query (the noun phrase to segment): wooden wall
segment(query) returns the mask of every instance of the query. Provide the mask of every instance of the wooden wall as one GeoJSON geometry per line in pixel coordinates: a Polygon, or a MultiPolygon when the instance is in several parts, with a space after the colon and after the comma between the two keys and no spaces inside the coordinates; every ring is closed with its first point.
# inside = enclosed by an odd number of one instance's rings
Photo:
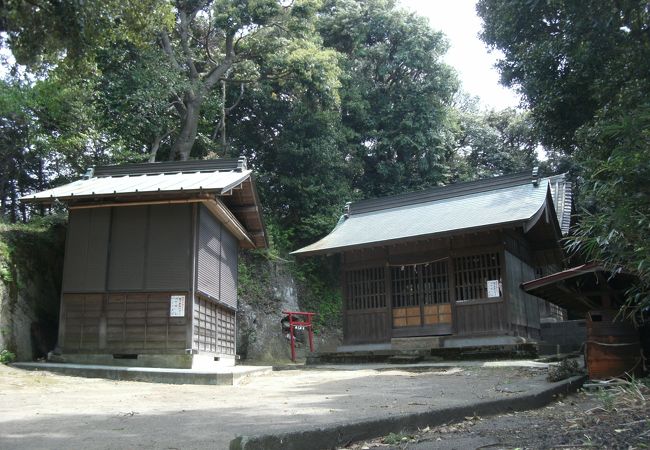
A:
{"type": "MultiPolygon", "coordinates": [[[[527,261],[532,261],[530,246],[518,231],[496,231],[403,243],[346,252],[343,257],[344,339],[349,344],[390,341],[390,337],[450,334],[467,337],[518,333],[532,336],[539,332],[539,311],[537,299],[526,294],[518,287],[520,283],[534,278],[534,269],[527,261]],[[440,283],[439,277],[432,279],[436,289],[443,285],[448,291],[448,300],[451,307],[452,326],[447,328],[426,323],[421,314],[416,325],[415,317],[404,316],[402,322],[396,323],[395,313],[409,307],[417,312],[417,305],[402,305],[399,299],[394,299],[394,275],[402,273],[401,266],[423,278],[432,265],[447,264],[447,283],[440,283]],[[487,280],[500,280],[501,291],[498,297],[487,298],[487,280]],[[505,251],[506,246],[513,252],[505,251]]],[[[424,298],[427,287],[421,287],[419,296],[424,298]]],[[[427,306],[426,299],[421,301],[420,312],[427,306]]],[[[438,322],[449,316],[438,313],[438,322]]],[[[444,303],[447,297],[440,297],[444,303]]]]}
{"type": "Polygon", "coordinates": [[[505,252],[506,273],[505,282],[508,295],[509,314],[508,318],[514,333],[518,335],[535,338],[539,336],[540,322],[540,300],[524,292],[520,287],[521,283],[535,279],[535,271],[533,267],[508,251],[505,252]]]}
{"type": "Polygon", "coordinates": [[[236,322],[235,311],[229,309],[217,304],[211,300],[198,297],[194,304],[194,308],[193,321],[194,325],[193,342],[193,348],[201,352],[230,355],[235,355],[236,351],[236,322]]]}
{"type": "Polygon", "coordinates": [[[177,290],[186,291],[190,289],[191,238],[192,234],[191,206],[186,204],[168,205],[132,206],[105,208],[71,209],[69,216],[69,228],[67,238],[62,291],[66,293],[142,291],[168,291],[177,290]]]}
{"type": "Polygon", "coordinates": [[[65,353],[182,353],[191,348],[202,352],[235,355],[235,312],[237,304],[237,269],[238,241],[203,206],[184,204],[71,209],[64,267],[64,278],[59,333],[59,346],[65,353]],[[170,300],[172,295],[185,295],[185,317],[170,317],[170,300]]]}
{"type": "Polygon", "coordinates": [[[387,289],[389,289],[386,278],[387,269],[384,265],[350,270],[344,272],[344,305],[343,326],[345,342],[349,344],[375,343],[384,342],[390,339],[390,313],[387,301],[387,289]]]}
{"type": "Polygon", "coordinates": [[[201,206],[199,210],[198,238],[197,249],[197,272],[196,289],[204,296],[216,302],[221,303],[232,309],[237,309],[237,279],[238,257],[238,241],[228,230],[219,223],[205,207],[201,206]]]}
{"type": "Polygon", "coordinates": [[[169,317],[170,295],[185,295],[189,300],[189,292],[150,293],[63,294],[60,321],[59,345],[65,353],[109,353],[116,354],[149,353],[170,353],[183,354],[188,347],[187,337],[188,313],[183,317],[169,317]]]}

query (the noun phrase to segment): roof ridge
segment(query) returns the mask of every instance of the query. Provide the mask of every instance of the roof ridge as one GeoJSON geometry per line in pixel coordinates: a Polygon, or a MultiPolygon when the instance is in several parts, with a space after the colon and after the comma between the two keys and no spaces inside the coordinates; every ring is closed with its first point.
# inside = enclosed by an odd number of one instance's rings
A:
{"type": "Polygon", "coordinates": [[[367,199],[356,202],[350,204],[350,215],[358,214],[410,205],[456,197],[494,190],[531,183],[533,179],[530,172],[521,172],[519,173],[466,182],[454,183],[444,186],[439,186],[419,191],[394,195],[372,199],[367,199]]]}
{"type": "Polygon", "coordinates": [[[227,158],[222,159],[208,160],[171,161],[148,163],[134,163],[117,165],[99,166],[90,169],[86,177],[102,177],[121,176],[174,173],[213,171],[241,171],[247,169],[246,158],[235,159],[227,158]]]}

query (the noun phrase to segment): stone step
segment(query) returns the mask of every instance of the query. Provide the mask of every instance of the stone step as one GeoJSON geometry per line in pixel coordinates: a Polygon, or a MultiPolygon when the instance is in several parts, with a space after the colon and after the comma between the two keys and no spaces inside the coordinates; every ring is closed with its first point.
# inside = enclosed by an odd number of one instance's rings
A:
{"type": "Polygon", "coordinates": [[[346,352],[331,352],[315,353],[307,356],[306,365],[328,364],[352,364],[375,363],[410,363],[424,361],[440,361],[500,359],[521,359],[536,358],[538,354],[536,344],[530,343],[523,344],[467,347],[443,348],[433,348],[426,350],[393,350],[346,352]]]}

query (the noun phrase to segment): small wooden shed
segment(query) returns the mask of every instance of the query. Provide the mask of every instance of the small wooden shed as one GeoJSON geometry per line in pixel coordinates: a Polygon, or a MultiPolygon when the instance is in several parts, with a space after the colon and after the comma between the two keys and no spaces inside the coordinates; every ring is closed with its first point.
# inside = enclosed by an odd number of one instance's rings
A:
{"type": "Polygon", "coordinates": [[[645,374],[644,356],[640,340],[640,331],[632,320],[619,313],[621,307],[625,304],[626,294],[638,280],[634,275],[621,271],[613,273],[595,261],[586,264],[522,283],[523,290],[585,317],[587,331],[584,342],[585,362],[591,379],[604,379],[631,375],[639,377],[645,374]]]}
{"type": "Polygon", "coordinates": [[[237,272],[239,248],[266,248],[267,242],[252,171],[247,168],[245,160],[220,160],[170,162],[98,167],[89,170],[84,178],[66,185],[24,197],[22,201],[45,204],[60,201],[68,204],[69,222],[64,263],[58,343],[55,355],[58,361],[72,362],[194,368],[234,364],[236,351],[237,272]]]}
{"type": "Polygon", "coordinates": [[[533,173],[504,176],[349,204],[344,215],[331,233],[319,241],[293,253],[297,255],[335,254],[340,256],[342,268],[343,318],[345,350],[360,348],[408,348],[404,340],[418,341],[429,347],[452,347],[513,344],[539,337],[540,321],[544,315],[561,314],[560,310],[520,289],[521,283],[562,268],[563,260],[560,239],[568,230],[571,208],[571,188],[564,175],[542,178],[533,173]]]}

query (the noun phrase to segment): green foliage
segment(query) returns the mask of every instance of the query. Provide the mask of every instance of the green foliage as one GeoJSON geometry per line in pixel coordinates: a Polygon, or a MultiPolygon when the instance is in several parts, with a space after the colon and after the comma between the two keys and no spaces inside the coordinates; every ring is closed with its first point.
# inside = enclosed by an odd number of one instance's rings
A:
{"type": "Polygon", "coordinates": [[[61,287],[61,276],[63,264],[63,249],[65,238],[65,217],[57,216],[49,216],[42,219],[38,218],[27,224],[10,224],[0,223],[0,243],[3,272],[2,280],[14,293],[20,290],[23,299],[29,302],[36,316],[37,321],[55,325],[58,319],[61,287]]]}
{"type": "Polygon", "coordinates": [[[528,114],[509,109],[483,112],[479,111],[475,108],[461,109],[457,112],[458,118],[458,129],[456,133],[456,145],[459,151],[464,157],[462,168],[458,168],[457,177],[463,179],[477,179],[532,170],[531,168],[540,164],[537,158],[537,148],[539,144],[533,125],[528,114]]]}
{"type": "Polygon", "coordinates": [[[364,197],[373,197],[431,186],[448,180],[448,163],[453,155],[451,137],[446,128],[453,93],[457,90],[457,81],[451,68],[440,59],[448,47],[443,35],[432,30],[425,19],[397,8],[395,2],[390,0],[376,0],[365,2],[354,0],[330,0],[325,3],[318,25],[326,46],[334,48],[344,56],[342,63],[343,71],[341,97],[341,135],[344,139],[343,153],[348,164],[354,170],[353,187],[364,197]]]}
{"type": "Polygon", "coordinates": [[[238,297],[243,299],[250,304],[260,306],[272,306],[267,304],[272,297],[269,295],[268,288],[269,280],[267,268],[265,264],[261,264],[259,259],[251,255],[246,255],[246,257],[240,258],[238,264],[238,297]]]}
{"type": "Polygon", "coordinates": [[[414,440],[414,436],[412,435],[401,433],[395,433],[391,432],[390,434],[382,439],[382,444],[395,445],[402,445],[409,442],[414,440]]]}
{"type": "Polygon", "coordinates": [[[648,187],[650,148],[650,37],[647,33],[650,13],[645,2],[626,0],[614,3],[591,0],[580,2],[518,2],[503,0],[481,0],[477,8],[485,23],[483,38],[488,44],[505,52],[500,67],[503,81],[520,88],[531,108],[531,113],[545,143],[558,153],[570,156],[578,177],[579,203],[583,206],[578,225],[567,242],[567,249],[588,259],[599,260],[613,272],[624,271],[638,276],[639,281],[627,295],[627,305],[631,314],[650,305],[650,194],[648,187]]]}
{"type": "Polygon", "coordinates": [[[614,273],[622,271],[636,275],[639,281],[628,294],[626,305],[630,314],[650,305],[650,189],[647,181],[650,177],[650,103],[633,105],[625,104],[600,115],[592,127],[585,128],[580,136],[585,145],[576,156],[582,165],[584,176],[584,185],[582,193],[583,209],[579,224],[567,242],[567,247],[570,251],[583,254],[589,259],[599,260],[614,273]]]}
{"type": "Polygon", "coordinates": [[[4,350],[0,351],[0,364],[7,364],[12,362],[16,360],[16,355],[8,350],[4,350]]]}
{"type": "Polygon", "coordinates": [[[559,152],[571,152],[577,146],[575,132],[583,125],[591,121],[597,111],[614,99],[622,86],[635,80],[647,79],[650,64],[647,53],[650,49],[647,28],[649,12],[645,3],[634,0],[625,0],[615,3],[597,0],[588,0],[577,2],[554,1],[522,2],[507,0],[480,0],[477,9],[484,22],[483,39],[488,45],[503,52],[504,56],[499,65],[503,81],[508,85],[519,88],[524,95],[536,121],[542,129],[544,143],[559,152]]]}
{"type": "Polygon", "coordinates": [[[66,58],[77,63],[84,63],[85,58],[97,48],[109,46],[114,39],[128,39],[134,43],[142,45],[159,29],[173,25],[172,3],[164,0],[140,0],[136,2],[117,0],[64,0],[53,2],[46,0],[23,1],[19,0],[8,0],[0,4],[0,32],[7,32],[7,43],[19,63],[27,65],[35,70],[45,70],[66,58]]]}
{"type": "Polygon", "coordinates": [[[316,330],[321,327],[340,328],[341,324],[342,298],[338,281],[338,264],[330,258],[318,257],[294,264],[293,273],[296,280],[302,288],[300,292],[301,307],[306,311],[316,312],[315,325],[316,330]]]}

